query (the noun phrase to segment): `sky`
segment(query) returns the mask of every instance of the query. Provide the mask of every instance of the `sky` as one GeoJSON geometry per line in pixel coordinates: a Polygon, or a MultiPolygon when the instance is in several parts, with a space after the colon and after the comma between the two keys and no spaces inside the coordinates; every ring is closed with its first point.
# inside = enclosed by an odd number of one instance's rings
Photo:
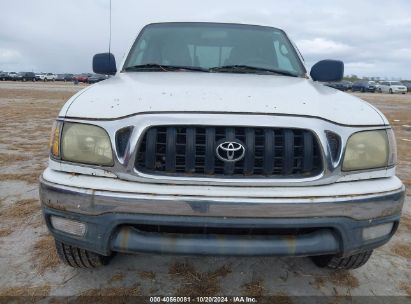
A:
{"type": "MultiPolygon", "coordinates": [[[[251,0],[112,0],[112,40],[111,49],[115,56],[119,65],[139,31],[146,23],[168,21],[218,21],[265,24],[283,29],[296,44],[305,58],[308,68],[321,59],[339,59],[345,62],[345,74],[372,77],[411,79],[411,0],[393,0],[389,1],[377,0],[251,0]]],[[[0,0],[0,71],[33,71],[37,72],[72,73],[91,72],[92,56],[96,53],[107,51],[109,38],[109,0],[71,0],[67,1],[45,0],[0,0]]]]}

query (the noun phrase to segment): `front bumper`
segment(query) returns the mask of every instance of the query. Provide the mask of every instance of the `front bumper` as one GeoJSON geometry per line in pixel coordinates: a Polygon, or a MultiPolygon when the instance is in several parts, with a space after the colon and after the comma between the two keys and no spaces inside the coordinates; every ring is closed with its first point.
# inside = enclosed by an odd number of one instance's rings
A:
{"type": "MultiPolygon", "coordinates": [[[[294,189],[295,197],[269,197],[270,191],[262,187],[257,190],[263,197],[234,197],[230,195],[215,197],[215,193],[221,193],[221,187],[206,187],[205,192],[209,195],[202,195],[200,190],[196,191],[197,195],[150,194],[151,186],[99,177],[85,176],[74,176],[64,173],[51,173],[46,171],[41,181],[40,195],[47,225],[55,238],[69,244],[108,256],[112,251],[125,252],[154,252],[184,254],[225,255],[286,255],[301,256],[325,254],[341,254],[346,255],[380,246],[389,240],[394,233],[398,224],[404,199],[404,186],[396,177],[367,181],[342,183],[348,192],[351,188],[351,194],[341,195],[335,185],[311,187],[301,187],[294,189]],[[49,221],[52,215],[87,223],[87,233],[82,237],[76,237],[54,229],[49,221]],[[383,237],[367,241],[362,240],[362,228],[390,222],[394,224],[392,231],[383,237]],[[205,231],[220,228],[227,230],[246,229],[266,229],[274,232],[268,235],[213,234],[205,231]],[[172,227],[179,229],[180,233],[165,233],[140,229],[143,227],[172,227]],[[117,191],[97,189],[108,180],[119,187],[117,191]],[[316,188],[317,196],[301,196],[305,188],[316,188]],[[136,187],[126,192],[121,190],[120,184],[136,187]],[[327,191],[334,192],[335,196],[323,196],[327,191]],[[355,187],[362,187],[363,193],[356,193],[355,187]],[[193,233],[201,227],[205,233],[193,233]],[[379,191],[370,194],[369,187],[379,191]],[[137,191],[138,186],[142,186],[145,192],[137,191]],[[291,229],[293,233],[285,233],[291,229]]],[[[168,186],[176,191],[184,193],[186,186],[166,185],[156,185],[164,190],[168,186]]]]}
{"type": "Polygon", "coordinates": [[[407,91],[407,89],[393,89],[393,93],[406,93],[407,91]]]}

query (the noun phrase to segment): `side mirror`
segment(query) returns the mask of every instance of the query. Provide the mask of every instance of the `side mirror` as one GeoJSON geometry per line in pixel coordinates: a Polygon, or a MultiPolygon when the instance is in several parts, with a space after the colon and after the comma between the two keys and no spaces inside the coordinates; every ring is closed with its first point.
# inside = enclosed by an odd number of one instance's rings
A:
{"type": "Polygon", "coordinates": [[[313,80],[316,81],[326,82],[333,81],[341,81],[343,77],[344,73],[344,64],[342,61],[334,60],[322,60],[315,64],[312,68],[310,74],[313,80]]]}
{"type": "Polygon", "coordinates": [[[115,58],[113,54],[111,53],[102,53],[94,55],[93,60],[93,69],[94,73],[98,74],[111,75],[115,75],[117,71],[115,58]]]}

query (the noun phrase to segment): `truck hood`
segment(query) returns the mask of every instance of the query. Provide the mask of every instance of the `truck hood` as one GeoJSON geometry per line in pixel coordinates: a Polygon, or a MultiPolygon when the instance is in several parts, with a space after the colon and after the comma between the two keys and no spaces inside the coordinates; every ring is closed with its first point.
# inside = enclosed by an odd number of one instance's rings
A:
{"type": "Polygon", "coordinates": [[[60,113],[60,117],[67,117],[93,119],[115,119],[140,113],[165,112],[209,112],[222,113],[226,112],[237,113],[280,114],[310,116],[325,119],[342,125],[382,125],[387,123],[380,112],[373,107],[360,99],[350,95],[314,82],[309,79],[267,75],[219,73],[185,72],[131,72],[129,73],[120,73],[108,80],[96,84],[85,89],[74,96],[67,102],[60,113]]]}

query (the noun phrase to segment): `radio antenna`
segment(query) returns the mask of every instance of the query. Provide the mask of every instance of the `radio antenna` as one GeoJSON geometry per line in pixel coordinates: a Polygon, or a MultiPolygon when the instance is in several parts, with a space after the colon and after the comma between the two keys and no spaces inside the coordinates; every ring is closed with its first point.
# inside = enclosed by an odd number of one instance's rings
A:
{"type": "Polygon", "coordinates": [[[112,2],[113,1],[109,0],[109,53],[111,53],[111,44],[112,28],[112,2]]]}

